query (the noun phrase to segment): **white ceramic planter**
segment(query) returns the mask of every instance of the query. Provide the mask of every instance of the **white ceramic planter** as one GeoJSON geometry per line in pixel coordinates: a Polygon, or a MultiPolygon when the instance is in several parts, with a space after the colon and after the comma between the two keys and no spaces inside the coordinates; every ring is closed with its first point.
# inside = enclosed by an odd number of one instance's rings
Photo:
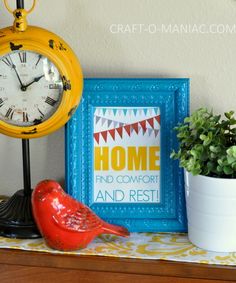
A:
{"type": "Polygon", "coordinates": [[[236,179],[224,179],[208,177],[199,175],[200,176],[191,176],[193,175],[185,171],[185,191],[187,208],[188,228],[188,235],[191,242],[201,248],[212,251],[223,252],[236,252],[236,179]]]}

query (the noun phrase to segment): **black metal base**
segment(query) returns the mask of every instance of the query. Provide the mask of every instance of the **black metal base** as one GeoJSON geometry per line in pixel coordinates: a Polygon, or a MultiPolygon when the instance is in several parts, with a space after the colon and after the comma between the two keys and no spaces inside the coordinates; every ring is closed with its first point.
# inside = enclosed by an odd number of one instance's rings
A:
{"type": "Polygon", "coordinates": [[[26,239],[31,239],[40,238],[41,236],[34,221],[32,213],[31,204],[31,195],[25,195],[23,190],[18,190],[12,197],[6,201],[2,201],[0,204],[0,236],[11,238],[26,239]]]}

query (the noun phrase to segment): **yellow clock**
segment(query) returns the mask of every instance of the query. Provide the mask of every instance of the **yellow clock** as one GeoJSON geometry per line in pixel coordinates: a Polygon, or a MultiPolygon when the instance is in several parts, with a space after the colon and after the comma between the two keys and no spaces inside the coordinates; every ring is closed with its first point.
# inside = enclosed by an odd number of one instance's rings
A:
{"type": "Polygon", "coordinates": [[[3,1],[9,12],[13,13],[15,18],[14,25],[0,30],[0,132],[6,135],[24,139],[35,138],[50,134],[63,126],[74,112],[79,103],[81,97],[83,85],[83,77],[81,68],[79,62],[74,53],[65,41],[53,33],[39,27],[29,26],[28,27],[26,17],[34,8],[36,0],[33,1],[33,7],[28,11],[22,8],[12,11],[6,0],[3,1]]]}

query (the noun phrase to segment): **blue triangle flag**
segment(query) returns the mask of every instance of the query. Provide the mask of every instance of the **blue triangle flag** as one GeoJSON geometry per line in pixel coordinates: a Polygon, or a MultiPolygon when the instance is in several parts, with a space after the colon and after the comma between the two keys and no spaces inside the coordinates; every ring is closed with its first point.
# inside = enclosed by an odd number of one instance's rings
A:
{"type": "Polygon", "coordinates": [[[106,113],[106,110],[108,109],[104,108],[101,110],[103,111],[103,115],[107,114],[106,113]]]}
{"type": "Polygon", "coordinates": [[[158,109],[160,108],[154,108],[155,113],[157,116],[158,113],[158,109]]]}

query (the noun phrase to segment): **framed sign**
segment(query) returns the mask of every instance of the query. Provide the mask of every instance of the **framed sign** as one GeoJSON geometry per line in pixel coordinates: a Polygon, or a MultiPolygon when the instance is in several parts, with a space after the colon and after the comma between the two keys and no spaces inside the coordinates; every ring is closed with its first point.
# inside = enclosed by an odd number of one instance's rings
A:
{"type": "Polygon", "coordinates": [[[81,103],[78,109],[66,127],[66,183],[67,191],[76,199],[86,204],[103,219],[111,223],[122,225],[134,232],[186,231],[185,199],[184,195],[183,172],[179,167],[178,162],[170,159],[170,154],[173,149],[177,149],[176,132],[172,129],[188,115],[189,101],[189,79],[86,79],[81,103]]]}

